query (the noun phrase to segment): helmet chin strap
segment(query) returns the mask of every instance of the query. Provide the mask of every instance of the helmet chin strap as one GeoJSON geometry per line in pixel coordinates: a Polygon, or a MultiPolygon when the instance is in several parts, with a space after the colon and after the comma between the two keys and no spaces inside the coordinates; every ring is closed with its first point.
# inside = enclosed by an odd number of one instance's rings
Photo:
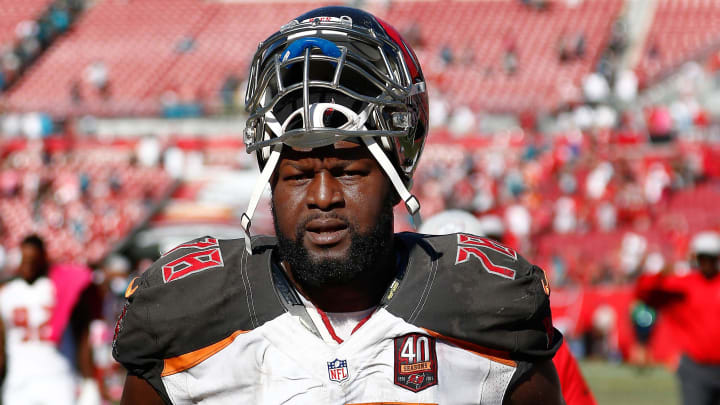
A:
{"type": "MultiPolygon", "coordinates": [[[[277,143],[271,147],[271,152],[259,177],[256,182],[248,204],[247,210],[241,215],[241,225],[245,241],[245,246],[248,253],[252,255],[252,242],[250,233],[251,221],[263,192],[267,186],[272,175],[277,165],[283,145],[282,143],[277,143]]],[[[266,118],[266,125],[276,136],[280,136],[284,131],[284,127],[280,125],[273,113],[269,111],[265,114],[266,118]]],[[[265,151],[258,151],[259,154],[265,151]]]]}
{"type": "Polygon", "coordinates": [[[251,220],[258,203],[263,192],[267,186],[272,175],[278,163],[283,144],[281,143],[272,146],[272,150],[268,159],[254,187],[246,212],[241,215],[241,225],[243,230],[245,241],[245,246],[248,253],[252,254],[251,236],[250,233],[251,220]]]}
{"type": "MultiPolygon", "coordinates": [[[[360,137],[366,146],[388,177],[396,191],[403,201],[412,218],[415,229],[419,229],[421,224],[420,205],[416,197],[410,193],[394,166],[381,147],[372,137],[360,137]]],[[[252,255],[252,244],[250,232],[251,221],[260,198],[267,185],[278,163],[283,143],[278,143],[273,145],[269,156],[252,192],[247,210],[241,217],[241,224],[245,240],[245,246],[248,253],[252,255]]],[[[331,110],[345,115],[347,121],[340,129],[366,129],[365,124],[369,116],[369,111],[364,110],[359,114],[345,106],[332,103],[315,103],[309,107],[311,126],[317,128],[324,128],[323,118],[326,111],[331,110]]],[[[306,136],[300,135],[285,142],[291,147],[304,148],[320,147],[334,143],[337,138],[317,139],[317,134],[310,134],[306,136]]],[[[269,111],[265,114],[267,127],[278,137],[282,136],[288,125],[298,114],[304,115],[304,108],[300,108],[289,116],[281,126],[273,113],[269,111]]]]}
{"type": "Polygon", "coordinates": [[[407,210],[412,217],[413,225],[418,230],[422,223],[420,212],[420,204],[416,197],[410,193],[408,189],[406,188],[395,167],[384,152],[378,143],[372,138],[363,137],[362,139],[371,153],[388,177],[398,194],[404,202],[407,210]]]}

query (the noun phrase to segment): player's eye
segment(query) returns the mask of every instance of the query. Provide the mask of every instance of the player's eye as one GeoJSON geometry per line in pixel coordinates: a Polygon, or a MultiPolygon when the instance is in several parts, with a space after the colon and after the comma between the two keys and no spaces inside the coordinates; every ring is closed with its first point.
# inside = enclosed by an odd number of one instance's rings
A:
{"type": "Polygon", "coordinates": [[[296,181],[309,179],[313,177],[311,174],[307,173],[299,173],[301,174],[297,174],[289,176],[288,176],[287,180],[292,180],[296,181]]]}
{"type": "Polygon", "coordinates": [[[342,175],[346,177],[353,177],[366,175],[364,171],[356,170],[344,170],[342,175]]]}
{"type": "Polygon", "coordinates": [[[301,181],[309,179],[314,176],[314,171],[308,171],[292,170],[294,171],[289,171],[285,173],[281,178],[285,181],[301,181]]]}
{"type": "Polygon", "coordinates": [[[356,169],[351,169],[340,167],[331,170],[331,174],[335,177],[340,178],[348,178],[359,177],[365,175],[366,173],[365,171],[356,169]]]}

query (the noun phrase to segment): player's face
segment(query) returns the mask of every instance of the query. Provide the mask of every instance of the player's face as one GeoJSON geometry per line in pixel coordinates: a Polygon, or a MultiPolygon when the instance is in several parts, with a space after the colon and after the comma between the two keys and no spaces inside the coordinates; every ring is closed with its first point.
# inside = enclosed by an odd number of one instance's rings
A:
{"type": "Polygon", "coordinates": [[[43,253],[35,245],[26,244],[21,246],[21,251],[22,259],[18,270],[19,276],[28,281],[36,279],[42,271],[42,267],[44,264],[44,260],[43,253]]]}
{"type": "Polygon", "coordinates": [[[349,142],[340,142],[332,146],[318,148],[305,152],[285,148],[273,182],[273,211],[281,252],[290,263],[294,273],[303,264],[310,265],[308,277],[320,277],[316,280],[304,280],[310,284],[341,283],[351,280],[355,274],[364,270],[355,265],[361,262],[372,263],[373,257],[368,257],[379,253],[392,235],[392,205],[390,196],[390,185],[380,167],[365,147],[349,142]],[[323,271],[334,274],[321,275],[323,271]]]}

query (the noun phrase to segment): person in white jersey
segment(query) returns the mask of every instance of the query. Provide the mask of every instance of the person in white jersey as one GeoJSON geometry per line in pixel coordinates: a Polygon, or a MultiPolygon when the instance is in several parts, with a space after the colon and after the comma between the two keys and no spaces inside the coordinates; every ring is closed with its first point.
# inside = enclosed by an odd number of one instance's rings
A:
{"type": "Polygon", "coordinates": [[[425,80],[415,55],[392,26],[366,12],[346,7],[323,7],[298,16],[260,44],[251,65],[245,104],[250,115],[244,133],[248,152],[256,153],[262,172],[242,220],[244,239],[221,240],[208,236],[185,243],[168,252],[128,286],[126,307],[116,326],[113,356],[129,370],[121,404],[525,404],[561,404],[563,400],[552,358],[563,338],[552,325],[545,274],[511,249],[493,241],[467,233],[438,236],[393,232],[393,206],[402,201],[419,225],[419,202],[408,190],[428,131],[428,101],[425,80]],[[250,236],[250,224],[260,195],[269,181],[272,191],[272,207],[276,237],[250,236]]]}
{"type": "Polygon", "coordinates": [[[100,398],[98,386],[93,379],[92,359],[87,337],[89,295],[84,293],[88,283],[76,275],[80,270],[64,267],[52,268],[47,258],[43,241],[39,236],[32,235],[25,238],[21,244],[22,259],[16,277],[0,286],[0,340],[4,342],[0,347],[0,368],[5,372],[2,387],[2,403],[6,405],[16,404],[39,405],[99,405],[100,398]],[[69,348],[70,353],[60,352],[61,345],[69,348]],[[81,378],[76,374],[76,364],[81,378]]]}

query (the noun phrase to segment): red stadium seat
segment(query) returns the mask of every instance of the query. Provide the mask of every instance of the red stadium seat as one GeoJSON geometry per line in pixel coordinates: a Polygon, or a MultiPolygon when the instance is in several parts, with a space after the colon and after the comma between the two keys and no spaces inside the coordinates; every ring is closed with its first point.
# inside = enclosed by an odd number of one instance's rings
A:
{"type": "Polygon", "coordinates": [[[659,0],[653,21],[645,42],[641,60],[638,67],[644,74],[648,84],[677,68],[688,60],[702,56],[704,52],[717,48],[720,37],[720,26],[717,22],[720,17],[720,8],[715,1],[695,1],[659,0]],[[655,53],[651,54],[653,48],[655,53]]]}
{"type": "MultiPolygon", "coordinates": [[[[105,0],[92,7],[70,33],[58,41],[9,93],[9,106],[21,110],[41,110],[60,115],[88,113],[107,115],[139,115],[158,114],[161,110],[161,99],[165,93],[174,93],[182,101],[199,101],[213,112],[220,109],[219,92],[224,81],[231,74],[244,75],[257,43],[292,18],[319,5],[313,2],[289,2],[270,8],[261,2],[231,4],[190,0],[175,0],[170,7],[168,0],[147,0],[140,2],[124,2],[105,0]],[[107,65],[110,97],[102,98],[88,84],[82,84],[83,101],[74,105],[69,94],[73,82],[83,82],[83,69],[98,59],[107,65]]],[[[554,109],[561,100],[560,88],[567,83],[578,84],[583,75],[589,73],[605,45],[613,22],[622,4],[621,0],[585,1],[579,6],[571,8],[559,2],[545,12],[533,11],[514,1],[439,2],[433,1],[414,1],[376,12],[403,32],[416,23],[420,28],[423,46],[416,48],[431,84],[445,90],[455,103],[468,105],[473,108],[500,111],[520,111],[530,109],[554,109]],[[586,40],[586,54],[581,60],[561,64],[556,51],[556,43],[562,34],[573,35],[583,33],[586,40]],[[504,47],[513,42],[517,53],[518,70],[511,78],[503,72],[504,47]],[[440,51],[446,44],[451,47],[456,61],[445,67],[440,60],[440,51]],[[447,80],[441,83],[432,78],[447,80]]]]}
{"type": "Polygon", "coordinates": [[[0,46],[12,44],[16,41],[16,28],[18,23],[27,20],[32,20],[38,17],[45,10],[52,0],[25,0],[21,1],[11,0],[0,0],[0,46]]]}

